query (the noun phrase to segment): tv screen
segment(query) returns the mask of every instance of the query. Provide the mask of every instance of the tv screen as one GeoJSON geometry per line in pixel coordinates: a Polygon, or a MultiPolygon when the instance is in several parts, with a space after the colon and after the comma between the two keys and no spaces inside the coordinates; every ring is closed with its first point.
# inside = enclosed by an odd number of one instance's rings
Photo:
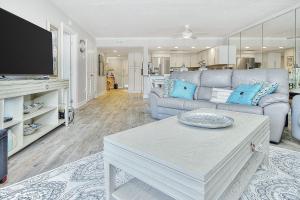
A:
{"type": "Polygon", "coordinates": [[[52,36],[51,32],[45,30],[23,19],[0,8],[0,28],[1,26],[0,35],[0,75],[49,75],[53,74],[52,40],[52,36]]]}

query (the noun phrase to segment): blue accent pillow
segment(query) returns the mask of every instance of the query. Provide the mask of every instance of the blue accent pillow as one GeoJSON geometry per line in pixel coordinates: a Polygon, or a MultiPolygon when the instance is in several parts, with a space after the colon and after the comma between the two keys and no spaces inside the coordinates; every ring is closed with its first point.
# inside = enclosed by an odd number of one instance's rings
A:
{"type": "Polygon", "coordinates": [[[189,100],[193,100],[193,97],[197,86],[195,84],[181,80],[176,80],[174,84],[174,86],[173,90],[171,94],[172,97],[185,99],[189,100]]]}
{"type": "Polygon", "coordinates": [[[252,105],[257,106],[261,98],[272,93],[276,91],[278,87],[278,83],[274,82],[275,83],[265,82],[262,85],[262,87],[260,91],[256,94],[252,101],[252,105]]]}
{"type": "Polygon", "coordinates": [[[262,85],[260,84],[251,84],[253,85],[245,84],[241,84],[234,90],[230,96],[227,101],[227,103],[233,104],[252,105],[252,101],[255,96],[260,90],[262,87],[262,85]]]}

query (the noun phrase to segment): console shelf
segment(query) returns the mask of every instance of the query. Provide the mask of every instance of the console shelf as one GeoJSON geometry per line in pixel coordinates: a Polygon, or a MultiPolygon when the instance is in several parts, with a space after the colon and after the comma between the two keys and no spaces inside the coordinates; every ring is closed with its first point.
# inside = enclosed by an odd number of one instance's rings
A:
{"type": "Polygon", "coordinates": [[[68,91],[69,82],[66,80],[21,80],[19,81],[0,81],[0,129],[11,129],[11,133],[14,137],[14,147],[8,152],[8,156],[11,156],[24,148],[64,123],[68,126],[68,116],[68,112],[66,112],[65,119],[58,119],[58,113],[59,109],[68,109],[69,96],[68,91]],[[31,135],[24,136],[24,124],[29,124],[31,123],[37,123],[41,125],[39,129],[31,135]],[[38,110],[28,114],[24,114],[24,105],[28,106],[34,103],[42,103],[44,106],[38,110]],[[4,122],[4,117],[12,117],[12,121],[4,122]]]}
{"type": "Polygon", "coordinates": [[[17,120],[11,120],[13,121],[5,122],[3,125],[3,129],[6,129],[11,127],[22,122],[23,121],[17,120]]]}
{"type": "Polygon", "coordinates": [[[44,107],[35,112],[27,114],[24,114],[24,121],[26,121],[30,119],[34,118],[47,113],[53,110],[57,109],[57,107],[44,107]]]}

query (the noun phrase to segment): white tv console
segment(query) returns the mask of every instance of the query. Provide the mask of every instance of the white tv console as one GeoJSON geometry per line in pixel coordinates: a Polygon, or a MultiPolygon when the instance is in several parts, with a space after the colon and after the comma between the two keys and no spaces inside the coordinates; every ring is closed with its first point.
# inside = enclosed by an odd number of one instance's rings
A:
{"type": "Polygon", "coordinates": [[[49,132],[64,123],[68,126],[68,112],[65,112],[65,119],[59,119],[58,115],[59,109],[68,110],[69,94],[68,95],[69,80],[16,80],[0,81],[0,129],[10,129],[14,137],[14,148],[8,152],[8,157],[14,154],[49,132]],[[23,128],[25,123],[30,123],[33,122],[43,125],[34,134],[26,136],[23,135],[23,128]],[[24,105],[28,105],[38,102],[44,104],[44,107],[34,112],[28,114],[24,114],[24,105]],[[4,123],[4,117],[13,117],[14,120],[4,123]]]}

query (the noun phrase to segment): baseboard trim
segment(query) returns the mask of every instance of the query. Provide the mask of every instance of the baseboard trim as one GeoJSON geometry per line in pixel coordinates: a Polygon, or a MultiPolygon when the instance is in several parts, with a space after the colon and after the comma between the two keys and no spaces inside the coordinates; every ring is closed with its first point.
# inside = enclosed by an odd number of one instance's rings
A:
{"type": "Polygon", "coordinates": [[[97,94],[96,98],[97,98],[106,94],[108,92],[105,90],[97,94]]]}
{"type": "Polygon", "coordinates": [[[87,102],[86,100],[83,101],[78,103],[74,105],[74,108],[77,109],[85,105],[87,102]]]}

